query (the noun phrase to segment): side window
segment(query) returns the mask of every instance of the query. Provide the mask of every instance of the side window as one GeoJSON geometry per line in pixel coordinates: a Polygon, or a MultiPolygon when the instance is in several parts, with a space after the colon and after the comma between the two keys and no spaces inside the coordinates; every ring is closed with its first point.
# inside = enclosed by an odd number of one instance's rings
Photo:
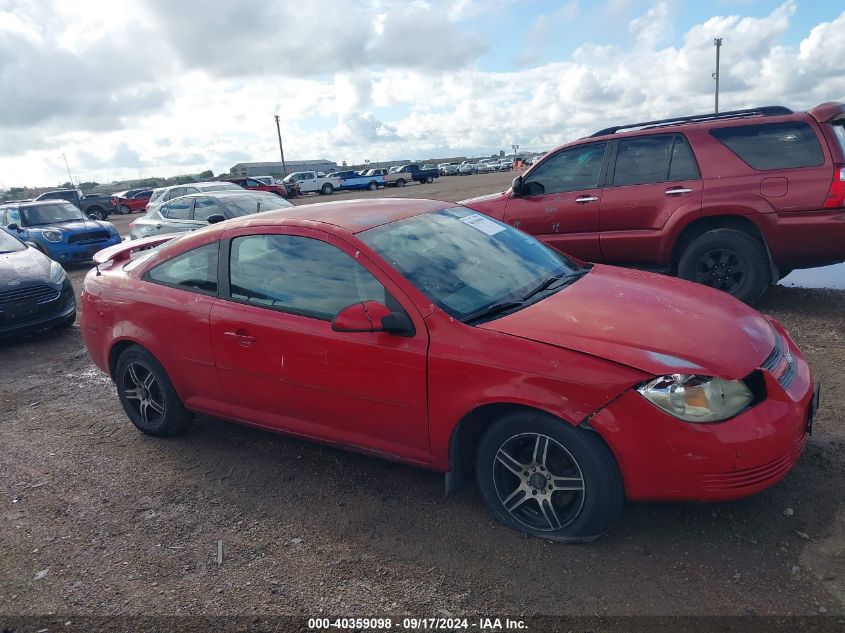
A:
{"type": "Polygon", "coordinates": [[[184,187],[174,187],[167,192],[164,198],[165,200],[169,200],[185,195],[187,192],[184,187]]]}
{"type": "Polygon", "coordinates": [[[526,182],[525,189],[529,195],[536,195],[571,192],[586,189],[592,189],[598,187],[604,157],[608,142],[601,142],[567,149],[551,156],[545,160],[531,173],[526,182]]]}
{"type": "Polygon", "coordinates": [[[669,181],[690,180],[700,178],[700,174],[691,148],[684,137],[676,134],[669,171],[669,181]]]}
{"type": "Polygon", "coordinates": [[[261,186],[264,184],[254,179],[248,179],[245,184],[244,186],[251,187],[261,186]]]}
{"type": "Polygon", "coordinates": [[[199,197],[195,198],[193,219],[199,221],[207,221],[208,217],[215,214],[225,215],[223,210],[212,198],[206,197],[199,197]]]}
{"type": "Polygon", "coordinates": [[[819,166],[824,164],[825,159],[815,132],[806,122],[790,122],[749,125],[711,129],[710,134],[743,160],[747,164],[756,170],[767,170],[819,166]]]}
{"type": "Polygon", "coordinates": [[[394,302],[385,289],[364,267],[336,247],[316,239],[285,235],[252,235],[233,239],[231,244],[230,271],[231,294],[233,299],[297,314],[329,321],[344,307],[358,302],[373,300],[389,305],[394,302]]]}
{"type": "Polygon", "coordinates": [[[15,223],[21,226],[21,217],[20,210],[16,208],[10,208],[7,212],[7,217],[5,223],[8,224],[15,223]]]}
{"type": "Polygon", "coordinates": [[[144,279],[156,283],[212,294],[217,294],[217,277],[218,243],[214,242],[189,251],[160,264],[145,274],[144,279]]]}
{"type": "Polygon", "coordinates": [[[184,190],[189,194],[194,193],[200,193],[200,190],[194,187],[188,187],[184,190]]]}
{"type": "Polygon", "coordinates": [[[192,198],[183,198],[182,199],[172,200],[169,204],[162,208],[161,213],[165,218],[176,220],[186,220],[190,219],[192,198]]]}
{"type": "Polygon", "coordinates": [[[632,185],[663,182],[667,180],[675,135],[658,135],[619,139],[613,179],[613,186],[632,185]]]}

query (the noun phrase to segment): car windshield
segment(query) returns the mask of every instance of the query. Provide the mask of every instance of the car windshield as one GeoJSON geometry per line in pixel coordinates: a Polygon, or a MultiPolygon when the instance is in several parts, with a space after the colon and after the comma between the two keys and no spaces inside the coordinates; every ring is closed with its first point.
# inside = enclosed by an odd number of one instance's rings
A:
{"type": "Polygon", "coordinates": [[[21,251],[25,250],[25,245],[19,240],[4,230],[0,228],[0,254],[21,251]]]}
{"type": "Polygon", "coordinates": [[[533,238],[505,224],[463,207],[455,207],[394,222],[364,231],[358,236],[435,303],[456,319],[469,323],[504,312],[496,309],[505,305],[513,311],[543,297],[545,291],[552,292],[556,282],[575,278],[587,270],[533,238]]]}
{"type": "Polygon", "coordinates": [[[68,203],[59,203],[55,204],[41,205],[21,209],[23,224],[30,227],[63,223],[80,220],[85,220],[85,217],[79,209],[73,205],[68,203]]]}
{"type": "Polygon", "coordinates": [[[293,205],[281,197],[271,193],[266,195],[227,196],[223,201],[233,217],[238,217],[254,213],[290,207],[293,205]]]}

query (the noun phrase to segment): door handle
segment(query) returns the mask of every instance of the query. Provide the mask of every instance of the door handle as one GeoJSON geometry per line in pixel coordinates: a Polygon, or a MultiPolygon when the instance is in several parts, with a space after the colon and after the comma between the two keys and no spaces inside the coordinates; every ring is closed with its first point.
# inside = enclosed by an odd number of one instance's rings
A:
{"type": "Polygon", "coordinates": [[[575,203],[583,204],[598,201],[599,199],[598,197],[594,196],[581,196],[575,199],[575,203]]]}
{"type": "Polygon", "coordinates": [[[680,194],[691,193],[693,189],[687,188],[673,188],[665,190],[665,195],[676,195],[680,194]]]}
{"type": "Polygon", "coordinates": [[[241,347],[249,347],[255,342],[255,338],[242,329],[239,329],[235,331],[228,331],[224,332],[224,336],[237,342],[241,347]]]}

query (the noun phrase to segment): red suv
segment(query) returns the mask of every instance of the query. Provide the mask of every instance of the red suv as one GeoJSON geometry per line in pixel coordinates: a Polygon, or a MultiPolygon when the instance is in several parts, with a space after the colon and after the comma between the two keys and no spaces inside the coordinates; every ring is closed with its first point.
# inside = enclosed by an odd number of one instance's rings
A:
{"type": "Polygon", "coordinates": [[[250,190],[265,191],[274,193],[286,199],[290,194],[284,184],[268,184],[254,178],[242,177],[244,178],[230,178],[225,181],[236,184],[246,189],[250,190]]]}
{"type": "Polygon", "coordinates": [[[553,150],[521,176],[515,178],[509,191],[462,202],[467,206],[504,221],[544,240],[555,248],[588,261],[612,263],[666,272],[729,292],[748,303],[757,299],[767,288],[794,269],[833,264],[845,259],[845,104],[824,103],[803,114],[775,106],[646,122],[608,128],[553,150]]]}

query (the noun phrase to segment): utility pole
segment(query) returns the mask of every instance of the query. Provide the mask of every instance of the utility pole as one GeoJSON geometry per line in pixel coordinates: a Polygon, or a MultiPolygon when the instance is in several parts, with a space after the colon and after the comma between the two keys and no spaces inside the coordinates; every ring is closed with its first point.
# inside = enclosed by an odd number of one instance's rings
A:
{"type": "Polygon", "coordinates": [[[284,178],[287,174],[282,141],[280,130],[280,118],[278,114],[274,115],[276,125],[280,151],[282,166],[282,177],[284,178]]]}
{"type": "Polygon", "coordinates": [[[723,39],[720,37],[718,38],[714,38],[714,45],[716,48],[716,70],[713,74],[713,78],[715,79],[715,114],[719,114],[719,86],[720,64],[720,48],[721,48],[723,39]]]}
{"type": "Polygon", "coordinates": [[[69,178],[69,182],[70,182],[72,187],[74,186],[74,182],[67,162],[65,154],[63,152],[62,156],[65,163],[69,178]]]}

